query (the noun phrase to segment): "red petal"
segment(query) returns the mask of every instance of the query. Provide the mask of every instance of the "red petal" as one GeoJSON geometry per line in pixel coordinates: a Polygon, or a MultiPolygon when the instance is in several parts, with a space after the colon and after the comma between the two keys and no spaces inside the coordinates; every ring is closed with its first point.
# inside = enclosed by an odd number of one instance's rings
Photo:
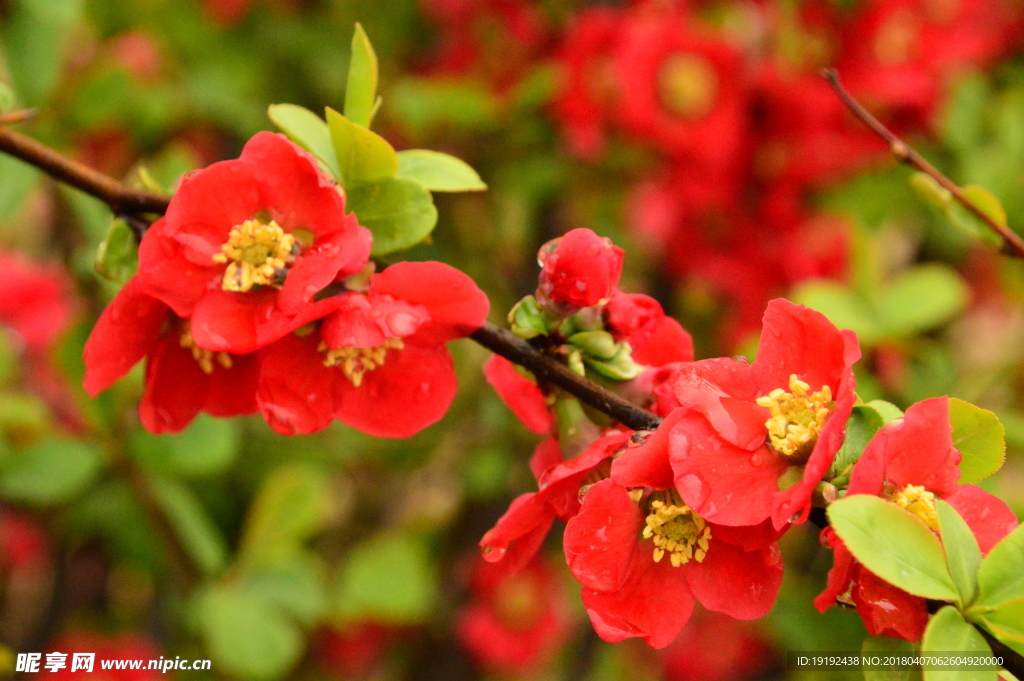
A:
{"type": "Polygon", "coordinates": [[[196,305],[191,318],[192,337],[198,346],[215,351],[224,351],[234,354],[246,354],[268,345],[304,325],[325,316],[336,309],[342,300],[338,295],[308,304],[293,316],[285,313],[277,307],[277,292],[271,289],[255,290],[243,293],[218,290],[207,293],[196,305]]]}
{"type": "Polygon", "coordinates": [[[655,563],[651,552],[641,552],[629,577],[618,591],[604,592],[582,589],[583,601],[596,632],[605,641],[616,642],[635,637],[642,637],[649,646],[658,649],[664,648],[676,638],[688,621],[693,610],[694,600],[689,590],[684,572],[681,568],[673,567],[668,559],[655,563]]]}
{"type": "Polygon", "coordinates": [[[745,620],[756,619],[766,614],[774,604],[783,576],[783,565],[781,553],[776,543],[756,551],[746,551],[726,543],[716,541],[712,532],[711,544],[703,562],[691,561],[680,568],[685,571],[688,584],[693,595],[707,609],[745,620]]]}
{"type": "Polygon", "coordinates": [[[535,479],[540,480],[549,469],[554,466],[563,463],[563,456],[557,439],[550,437],[538,444],[534,451],[529,463],[531,471],[534,475],[535,479]]]}
{"type": "Polygon", "coordinates": [[[141,291],[162,301],[172,308],[179,317],[190,317],[195,305],[206,293],[219,287],[224,266],[213,263],[212,258],[200,266],[185,258],[185,247],[167,234],[168,222],[165,218],[156,222],[148,229],[139,246],[139,266],[136,278],[141,291]]]}
{"type": "Polygon", "coordinates": [[[428,344],[438,344],[468,336],[481,327],[486,319],[490,306],[488,299],[471,278],[454,268],[440,262],[399,262],[371,278],[370,288],[371,292],[388,294],[411,303],[425,305],[432,319],[417,331],[417,335],[421,342],[428,344]]]}
{"type": "Polygon", "coordinates": [[[821,534],[822,542],[833,549],[833,565],[828,574],[826,587],[824,591],[816,597],[814,604],[817,610],[822,613],[836,604],[836,599],[847,591],[851,587],[852,573],[855,563],[854,558],[845,545],[831,527],[826,527],[821,534]]]}
{"type": "Polygon", "coordinates": [[[161,330],[168,319],[170,311],[163,303],[140,292],[137,278],[132,278],[119,292],[100,316],[85,345],[84,351],[85,377],[83,383],[85,389],[92,397],[108,388],[151,351],[156,343],[161,330]]]}
{"type": "Polygon", "coordinates": [[[626,489],[609,480],[604,480],[592,486],[586,493],[579,513],[568,521],[564,536],[564,550],[570,570],[579,582],[586,588],[602,591],[615,591],[622,587],[631,570],[635,552],[644,550],[653,551],[653,542],[645,547],[639,545],[638,539],[645,524],[645,515],[630,498],[626,489]]]}
{"type": "Polygon", "coordinates": [[[214,416],[228,417],[258,413],[259,409],[256,398],[260,375],[258,357],[254,354],[231,356],[232,366],[226,369],[215,363],[215,370],[210,376],[208,396],[202,410],[214,416]]]}
{"type": "Polygon", "coordinates": [[[674,486],[674,475],[670,458],[670,434],[678,422],[686,417],[686,409],[677,409],[671,413],[647,439],[641,446],[630,446],[613,462],[611,477],[616,483],[625,487],[649,487],[661,490],[669,489],[674,486]]]}
{"type": "Polygon", "coordinates": [[[276,432],[287,435],[312,433],[321,430],[331,423],[334,416],[332,385],[336,375],[336,370],[324,366],[322,354],[318,350],[319,338],[315,333],[300,338],[291,333],[259,353],[260,368],[258,389],[256,395],[258,407],[267,422],[276,432]]]}
{"type": "Polygon", "coordinates": [[[358,225],[354,215],[349,215],[344,217],[348,224],[343,229],[332,232],[317,240],[314,246],[303,251],[290,268],[278,297],[278,304],[282,311],[291,314],[297,313],[318,293],[337,278],[347,276],[361,270],[368,260],[371,246],[371,236],[368,230],[358,225]]]}
{"type": "Polygon", "coordinates": [[[625,444],[629,438],[629,434],[621,431],[612,431],[592,443],[579,455],[549,468],[538,480],[542,496],[564,521],[572,517],[579,511],[580,505],[578,492],[583,481],[596,468],[614,456],[625,444]]]}
{"type": "Polygon", "coordinates": [[[884,635],[901,638],[913,642],[920,641],[928,620],[928,613],[925,599],[911,595],[877,577],[859,563],[855,571],[855,584],[852,592],[852,596],[868,633],[875,636],[884,635]]]}
{"type": "Polygon", "coordinates": [[[785,532],[788,527],[777,530],[769,519],[756,525],[750,526],[733,526],[712,524],[712,535],[716,542],[723,542],[740,548],[746,551],[756,551],[767,547],[776,542],[785,532]]]}
{"type": "Polygon", "coordinates": [[[210,378],[201,368],[188,349],[181,347],[175,326],[171,332],[158,342],[147,362],[144,392],[139,404],[139,416],[144,428],[153,433],[172,433],[182,431],[201,410],[208,397],[210,378]]]}
{"type": "Polygon", "coordinates": [[[810,385],[813,392],[823,385],[829,385],[836,395],[839,382],[847,370],[860,356],[855,337],[848,332],[842,333],[820,313],[800,305],[796,305],[784,299],[776,299],[769,302],[763,320],[763,329],[755,363],[752,365],[761,394],[766,394],[776,387],[788,390],[790,375],[795,374],[810,385]]]}
{"type": "Polygon", "coordinates": [[[429,346],[408,343],[402,350],[389,350],[382,366],[365,374],[361,385],[356,387],[341,375],[335,382],[336,415],[344,423],[363,432],[380,437],[408,437],[440,420],[447,411],[457,391],[457,380],[451,355],[443,345],[429,346]]]}
{"type": "Polygon", "coordinates": [[[519,571],[535,554],[554,521],[555,516],[551,509],[537,493],[519,495],[510,505],[507,511],[498,521],[495,526],[484,535],[480,542],[485,560],[492,562],[503,561],[508,563],[508,573],[519,571]]]}
{"type": "Polygon", "coordinates": [[[671,462],[676,478],[676,487],[685,502],[700,515],[711,522],[726,525],[756,525],[770,517],[772,500],[777,491],[777,480],[790,465],[764,445],[753,452],[732,445],[721,438],[704,417],[693,411],[688,411],[686,415],[671,432],[671,462]]]}
{"type": "Polygon", "coordinates": [[[674,318],[663,316],[647,328],[642,329],[628,339],[633,349],[633,359],[638,363],[651,366],[661,366],[674,362],[688,362],[694,360],[694,353],[692,337],[674,318]]]}
{"type": "Polygon", "coordinates": [[[705,415],[724,440],[738,447],[753,450],[765,443],[767,435],[765,423],[768,417],[768,411],[753,402],[759,396],[750,366],[743,362],[727,358],[717,358],[680,365],[673,386],[674,395],[682,406],[691,408],[705,415]]]}
{"type": "Polygon", "coordinates": [[[504,402],[530,431],[540,434],[546,434],[550,432],[553,423],[553,419],[548,409],[544,394],[537,385],[517,372],[510,361],[498,355],[492,355],[484,365],[483,372],[488,382],[495,390],[504,402]]]}
{"type": "Polygon", "coordinates": [[[923,400],[909,407],[902,420],[893,421],[878,435],[884,438],[886,465],[885,471],[886,477],[900,487],[910,484],[923,486],[941,497],[952,495],[956,491],[961,455],[953,446],[951,437],[952,429],[949,415],[948,398],[941,397],[923,400]]]}
{"type": "Polygon", "coordinates": [[[984,555],[1003,538],[1019,526],[1016,516],[1004,501],[973,485],[959,485],[953,495],[946,498],[947,502],[963,517],[978,541],[981,550],[984,555]]]}

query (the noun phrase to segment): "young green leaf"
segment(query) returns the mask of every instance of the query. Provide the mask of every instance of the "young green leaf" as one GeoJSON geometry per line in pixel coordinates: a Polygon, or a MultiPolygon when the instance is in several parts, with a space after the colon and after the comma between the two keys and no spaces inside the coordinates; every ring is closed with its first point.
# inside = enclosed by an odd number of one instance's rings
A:
{"type": "MultiPolygon", "coordinates": [[[[986,641],[974,626],[965,621],[954,606],[946,606],[933,615],[929,621],[922,640],[922,654],[937,653],[962,653],[970,655],[991,656],[992,652],[986,641]]],[[[924,668],[924,681],[992,681],[994,667],[966,666],[960,669],[949,669],[937,670],[924,668]]]]}
{"type": "Polygon", "coordinates": [[[474,169],[462,160],[450,155],[434,151],[417,149],[398,152],[399,169],[398,176],[416,180],[429,190],[444,192],[479,191],[487,188],[474,169]]]}
{"type": "Polygon", "coordinates": [[[994,609],[1011,601],[1024,600],[1024,525],[1021,525],[992,548],[982,562],[978,572],[979,595],[975,603],[975,608],[994,609]]]}
{"type": "Polygon", "coordinates": [[[883,325],[888,335],[903,337],[928,329],[946,322],[959,312],[966,305],[969,291],[958,273],[949,266],[933,263],[914,267],[905,271],[894,279],[878,301],[878,307],[883,325]]]}
{"type": "Polygon", "coordinates": [[[923,172],[914,172],[910,178],[910,183],[912,187],[925,202],[936,208],[942,213],[946,211],[953,200],[951,192],[940,185],[935,179],[923,172]]]}
{"type": "Polygon", "coordinates": [[[375,182],[394,177],[398,173],[399,165],[396,153],[389,143],[377,134],[364,127],[354,123],[336,111],[328,107],[325,112],[331,140],[340,171],[340,178],[343,185],[349,190],[359,184],[375,182]]]}
{"type": "Polygon", "coordinates": [[[854,331],[862,344],[870,345],[882,335],[882,330],[873,312],[855,290],[845,284],[828,280],[808,280],[800,285],[793,294],[792,300],[822,313],[837,327],[854,331]]]}
{"type": "Polygon", "coordinates": [[[1006,603],[994,611],[981,616],[980,622],[992,635],[1018,653],[1024,656],[1024,599],[1006,603]]]}
{"type": "Polygon", "coordinates": [[[414,181],[402,178],[390,178],[374,183],[357,185],[349,190],[347,209],[356,214],[360,224],[369,229],[373,235],[373,246],[372,255],[379,256],[410,248],[420,242],[429,235],[436,225],[437,211],[429,191],[414,181]]]}
{"type": "Polygon", "coordinates": [[[943,550],[937,538],[920,520],[907,511],[872,495],[853,495],[831,504],[827,512],[831,525],[858,561],[884,580],[914,595],[937,600],[954,601],[958,593],[946,566],[943,550]]]}
{"type": "Polygon", "coordinates": [[[375,109],[376,90],[378,83],[378,60],[371,44],[362,26],[357,22],[351,45],[351,53],[344,108],[345,116],[351,121],[366,128],[370,127],[375,109]]]}
{"type": "Polygon", "coordinates": [[[977,541],[968,525],[952,506],[942,500],[936,500],[936,507],[942,541],[946,556],[946,560],[950,573],[960,595],[960,603],[963,608],[972,603],[977,593],[977,573],[982,560],[982,555],[977,541]]]}
{"type": "Polygon", "coordinates": [[[300,106],[292,104],[275,104],[268,107],[268,115],[272,122],[294,142],[311,153],[322,161],[335,178],[340,178],[339,164],[336,157],[327,123],[314,113],[300,106]]]}
{"type": "Polygon", "coordinates": [[[960,399],[949,398],[950,419],[953,429],[952,435],[954,446],[962,453],[960,485],[974,483],[999,470],[1005,459],[1005,429],[995,414],[960,399]]]}
{"type": "Polygon", "coordinates": [[[895,405],[889,402],[879,399],[875,399],[866,403],[866,405],[876,410],[883,418],[885,424],[895,419],[903,417],[904,413],[895,405]]]}
{"type": "Polygon", "coordinates": [[[121,218],[116,218],[111,223],[106,236],[97,249],[95,266],[96,272],[108,280],[119,283],[127,281],[136,271],[138,262],[138,248],[134,233],[125,220],[121,218]]]}

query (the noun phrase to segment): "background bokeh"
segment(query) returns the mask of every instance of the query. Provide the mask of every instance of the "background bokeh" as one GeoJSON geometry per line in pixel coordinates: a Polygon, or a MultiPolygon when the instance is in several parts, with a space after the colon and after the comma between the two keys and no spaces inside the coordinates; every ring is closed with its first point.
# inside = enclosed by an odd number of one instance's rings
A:
{"type": "MultiPolygon", "coordinates": [[[[890,159],[884,145],[847,113],[817,69],[835,65],[854,94],[959,183],[981,185],[1000,199],[1012,226],[1024,225],[1024,8],[1012,0],[767,0],[591,2],[580,0],[0,0],[0,108],[35,107],[36,115],[19,129],[110,175],[171,191],[182,172],[237,155],[249,135],[271,128],[266,106],[281,102],[341,108],[353,23],[361,22],[380,56],[383,107],[373,126],[397,147],[440,149],[470,162],[490,186],[485,194],[437,195],[440,223],[429,241],[402,257],[445,261],[469,273],[490,296],[494,322],[536,286],[538,247],[574,227],[589,227],[627,249],[623,289],[653,294],[694,335],[698,357],[752,353],[766,302],[779,295],[810,305],[858,334],[866,358],[859,365],[858,394],[905,405],[947,393],[995,411],[1007,428],[1008,464],[982,485],[1024,512],[1024,269],[992,248],[978,224],[890,159]]],[[[526,462],[537,442],[489,389],[479,369],[489,353],[467,340],[454,344],[461,391],[445,420],[406,441],[375,440],[338,424],[315,436],[278,437],[259,419],[218,420],[202,416],[180,436],[154,436],[142,431],[135,414],[142,368],[94,401],[81,390],[81,349],[96,316],[119,286],[94,272],[96,251],[113,217],[103,204],[0,155],[0,676],[13,672],[16,652],[93,652],[116,658],[211,658],[212,670],[171,675],[247,679],[784,679],[787,650],[858,650],[864,635],[858,616],[833,609],[822,616],[811,606],[832,561],[810,526],[785,535],[786,581],[772,614],[748,625],[700,611],[674,645],[659,653],[634,640],[611,646],[593,635],[554,535],[542,559],[513,580],[498,579],[482,564],[476,544],[516,495],[536,488],[526,462]]],[[[150,679],[154,672],[118,672],[115,678],[150,679]]]]}

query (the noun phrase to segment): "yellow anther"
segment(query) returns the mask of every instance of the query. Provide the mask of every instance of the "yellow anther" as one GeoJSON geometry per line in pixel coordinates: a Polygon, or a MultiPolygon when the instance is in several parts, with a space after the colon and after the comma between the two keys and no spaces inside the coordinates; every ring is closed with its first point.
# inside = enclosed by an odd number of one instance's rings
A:
{"type": "Polygon", "coordinates": [[[687,563],[692,559],[702,563],[706,555],[711,537],[711,531],[705,520],[696,514],[682,502],[674,491],[667,492],[655,492],[650,503],[650,509],[642,535],[644,539],[653,541],[655,546],[653,556],[656,563],[668,552],[672,566],[678,567],[687,563]]]}
{"type": "Polygon", "coordinates": [[[232,359],[230,354],[225,352],[215,352],[198,347],[193,340],[190,329],[190,324],[189,320],[182,320],[181,335],[179,341],[180,346],[190,350],[193,357],[199,365],[203,372],[207,374],[212,374],[215,368],[215,362],[225,369],[230,369],[232,366],[232,359]]]}
{"type": "Polygon", "coordinates": [[[770,416],[765,423],[768,430],[770,444],[776,452],[795,463],[804,463],[813,449],[826,418],[835,405],[830,387],[824,384],[818,392],[810,393],[810,385],[792,374],[789,381],[789,392],[779,388],[756,400],[757,404],[770,410],[770,416]]]}
{"type": "Polygon", "coordinates": [[[906,485],[905,487],[892,493],[889,497],[889,501],[907,510],[919,519],[932,530],[938,531],[939,527],[934,493],[928,491],[922,486],[906,485]]]}
{"type": "Polygon", "coordinates": [[[221,252],[213,256],[214,262],[229,263],[223,278],[222,290],[237,292],[245,292],[258,285],[280,286],[285,272],[292,263],[296,254],[297,246],[294,236],[285,232],[273,219],[269,223],[251,219],[232,228],[227,242],[221,246],[221,252]]]}
{"type": "Polygon", "coordinates": [[[404,348],[404,341],[400,338],[388,338],[381,345],[370,348],[360,348],[350,347],[330,348],[322,341],[318,349],[325,354],[324,363],[327,367],[340,366],[344,374],[355,387],[359,387],[365,374],[378,368],[384,364],[388,350],[400,350],[404,348]]]}

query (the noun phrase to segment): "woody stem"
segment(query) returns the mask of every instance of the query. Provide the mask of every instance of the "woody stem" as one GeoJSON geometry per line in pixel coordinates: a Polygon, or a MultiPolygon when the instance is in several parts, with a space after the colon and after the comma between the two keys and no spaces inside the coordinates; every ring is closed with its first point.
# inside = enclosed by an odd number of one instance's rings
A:
{"type": "MultiPolygon", "coordinates": [[[[129,217],[136,226],[136,233],[143,233],[136,218],[149,214],[164,214],[171,200],[168,195],[132,188],[104,174],[66,157],[57,151],[31,138],[6,128],[0,119],[0,152],[7,153],[41,169],[54,178],[77,188],[107,203],[115,214],[129,217]]],[[[539,381],[560,387],[586,404],[604,413],[630,428],[637,430],[654,430],[662,419],[610,391],[570,371],[566,366],[543,354],[510,332],[487,322],[471,336],[473,340],[495,353],[531,371],[539,381]]]]}

